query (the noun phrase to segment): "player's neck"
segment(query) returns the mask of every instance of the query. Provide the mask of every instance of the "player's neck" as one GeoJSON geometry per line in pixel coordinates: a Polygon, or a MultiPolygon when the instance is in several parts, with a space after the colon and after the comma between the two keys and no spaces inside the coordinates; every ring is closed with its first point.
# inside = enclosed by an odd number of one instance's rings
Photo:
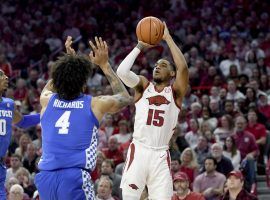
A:
{"type": "Polygon", "coordinates": [[[159,82],[161,83],[154,82],[155,89],[156,87],[159,91],[160,90],[170,85],[170,83],[168,82],[159,82]]]}

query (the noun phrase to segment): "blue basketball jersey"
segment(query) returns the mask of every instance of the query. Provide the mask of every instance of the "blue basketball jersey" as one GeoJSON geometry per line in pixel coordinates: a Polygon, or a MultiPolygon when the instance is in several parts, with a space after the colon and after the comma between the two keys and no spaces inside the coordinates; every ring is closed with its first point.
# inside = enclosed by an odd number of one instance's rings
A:
{"type": "Polygon", "coordinates": [[[97,143],[98,121],[91,109],[91,103],[92,97],[88,95],[82,95],[76,99],[69,101],[59,99],[59,95],[54,94],[50,99],[41,119],[42,137],[42,156],[39,165],[39,170],[54,170],[68,168],[81,168],[91,170],[95,169],[96,159],[97,143]]]}
{"type": "Polygon", "coordinates": [[[2,101],[0,103],[0,157],[6,156],[5,155],[8,149],[10,143],[12,132],[12,123],[14,107],[14,101],[11,99],[2,97],[2,101]]]}

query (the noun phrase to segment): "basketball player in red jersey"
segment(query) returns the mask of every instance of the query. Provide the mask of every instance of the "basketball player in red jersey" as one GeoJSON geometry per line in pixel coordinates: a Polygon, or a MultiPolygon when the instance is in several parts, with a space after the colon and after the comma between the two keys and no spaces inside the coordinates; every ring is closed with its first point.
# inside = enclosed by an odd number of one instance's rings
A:
{"type": "Polygon", "coordinates": [[[134,96],[136,111],[134,126],[133,140],[129,148],[128,154],[122,177],[121,186],[124,200],[138,200],[145,186],[148,186],[149,195],[149,199],[162,200],[170,200],[173,194],[173,188],[172,179],[170,171],[170,160],[168,144],[172,136],[177,123],[178,116],[182,102],[186,92],[189,78],[187,65],[184,56],[173,40],[165,23],[165,27],[164,32],[163,39],[167,44],[171,52],[175,66],[166,59],[161,59],[156,62],[153,74],[153,83],[142,76],[139,76],[130,70],[139,53],[150,46],[139,41],[137,45],[122,62],[117,69],[117,73],[121,80],[129,87],[135,89],[135,96],[134,96]]]}

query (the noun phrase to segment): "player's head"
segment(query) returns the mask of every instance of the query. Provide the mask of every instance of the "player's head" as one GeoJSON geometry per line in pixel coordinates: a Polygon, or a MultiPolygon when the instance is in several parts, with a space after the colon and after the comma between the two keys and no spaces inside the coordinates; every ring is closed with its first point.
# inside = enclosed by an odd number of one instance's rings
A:
{"type": "Polygon", "coordinates": [[[8,78],[5,74],[3,70],[0,69],[0,93],[2,94],[8,87],[8,78]]]}
{"type": "Polygon", "coordinates": [[[153,80],[157,83],[168,82],[173,78],[175,77],[176,73],[176,69],[174,65],[166,59],[162,58],[156,62],[155,67],[153,71],[153,80]]]}
{"type": "Polygon", "coordinates": [[[66,55],[62,56],[56,61],[54,70],[52,73],[52,79],[54,88],[58,94],[60,98],[67,100],[71,100],[76,98],[83,92],[86,87],[87,80],[90,75],[91,75],[92,71],[92,65],[90,61],[86,58],[82,56],[64,54],[66,55]]]}

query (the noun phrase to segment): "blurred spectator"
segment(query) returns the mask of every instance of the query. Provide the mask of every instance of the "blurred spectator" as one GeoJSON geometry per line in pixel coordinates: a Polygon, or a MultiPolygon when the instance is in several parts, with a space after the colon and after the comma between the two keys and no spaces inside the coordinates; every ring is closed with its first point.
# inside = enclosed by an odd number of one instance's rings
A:
{"type": "Polygon", "coordinates": [[[234,131],[234,124],[233,119],[230,115],[226,114],[221,117],[221,126],[217,127],[214,131],[214,135],[215,135],[216,142],[223,144],[225,143],[226,138],[232,135],[234,131]]]}
{"type": "Polygon", "coordinates": [[[24,189],[18,184],[13,185],[10,189],[8,198],[10,199],[8,200],[23,200],[24,194],[24,189]]]}
{"type": "Polygon", "coordinates": [[[192,103],[197,102],[199,101],[198,97],[196,95],[192,94],[191,88],[190,84],[187,89],[186,95],[185,96],[183,100],[183,105],[187,108],[189,108],[190,107],[192,103]]]}
{"type": "Polygon", "coordinates": [[[220,200],[229,200],[233,199],[238,200],[258,200],[258,198],[252,195],[245,190],[243,186],[244,186],[244,178],[243,174],[239,171],[233,171],[231,172],[230,172],[227,178],[227,185],[228,191],[222,196],[220,200]]]}
{"type": "Polygon", "coordinates": [[[211,146],[211,155],[215,158],[217,162],[216,171],[221,173],[225,175],[226,176],[234,169],[232,164],[231,160],[224,156],[223,155],[223,148],[221,144],[217,143],[216,143],[211,146]]]}
{"type": "Polygon", "coordinates": [[[116,132],[115,128],[113,124],[113,118],[111,114],[106,114],[105,119],[104,117],[104,122],[102,122],[102,127],[100,129],[105,131],[107,138],[111,138],[109,137],[114,134],[116,132]]]}
{"type": "Polygon", "coordinates": [[[180,170],[181,172],[185,172],[188,175],[190,183],[192,184],[194,180],[198,173],[199,167],[197,161],[196,155],[194,151],[189,147],[182,152],[180,159],[181,161],[180,170]]]}
{"type": "Polygon", "coordinates": [[[172,176],[173,177],[176,173],[180,172],[180,166],[181,162],[180,162],[179,158],[172,158],[171,161],[170,168],[172,176]]]}
{"type": "Polygon", "coordinates": [[[252,134],[245,130],[246,126],[246,119],[242,116],[238,116],[240,117],[237,117],[235,122],[236,132],[234,136],[233,136],[235,140],[237,146],[240,152],[241,156],[241,166],[243,169],[246,176],[246,186],[245,188],[249,191],[251,187],[251,186],[255,181],[255,163],[256,157],[258,154],[258,147],[256,143],[255,137],[252,134]]]}
{"type": "Polygon", "coordinates": [[[193,191],[196,192],[203,194],[206,200],[218,200],[223,191],[223,187],[226,180],[225,176],[222,174],[216,171],[217,164],[216,160],[212,157],[207,157],[204,162],[205,172],[197,176],[194,181],[193,186],[193,191]]]}
{"type": "Polygon", "coordinates": [[[189,181],[189,177],[183,172],[179,172],[173,176],[173,183],[175,192],[172,198],[172,200],[179,200],[183,199],[188,200],[205,200],[204,196],[202,194],[195,192],[190,191],[189,186],[190,182],[189,181]]]}
{"type": "Polygon", "coordinates": [[[199,136],[200,136],[199,129],[199,124],[197,119],[191,118],[189,124],[190,122],[190,131],[186,133],[185,138],[190,147],[194,149],[197,145],[199,136]]]}
{"type": "Polygon", "coordinates": [[[15,177],[16,173],[20,168],[21,166],[22,168],[22,161],[21,163],[22,158],[21,156],[17,154],[13,154],[10,159],[10,168],[7,169],[6,179],[6,183],[8,182],[10,178],[15,177]]]}
{"type": "Polygon", "coordinates": [[[267,120],[270,121],[270,103],[268,103],[268,99],[266,94],[261,94],[259,95],[258,106],[258,110],[269,119],[267,120]]]}
{"type": "Polygon", "coordinates": [[[102,151],[107,159],[112,159],[115,165],[117,165],[122,162],[124,161],[123,158],[122,152],[119,150],[118,145],[118,141],[116,137],[115,136],[111,136],[109,139],[108,144],[108,148],[102,150],[102,151]]]}
{"type": "Polygon", "coordinates": [[[114,135],[115,137],[116,138],[117,138],[118,143],[121,144],[128,142],[131,138],[131,134],[129,133],[129,129],[128,122],[125,120],[121,120],[118,122],[119,132],[119,133],[114,135]]]}
{"type": "Polygon", "coordinates": [[[222,61],[221,62],[219,66],[220,71],[221,71],[224,76],[224,77],[228,77],[229,76],[230,66],[234,64],[236,67],[237,65],[237,69],[241,69],[240,68],[239,60],[236,57],[236,52],[233,50],[228,50],[227,55],[228,55],[228,59],[226,59],[222,61]]]}
{"type": "Polygon", "coordinates": [[[240,152],[237,148],[234,138],[231,136],[230,136],[226,138],[223,150],[223,155],[229,159],[230,159],[233,165],[234,169],[235,170],[239,170],[240,166],[241,157],[240,152]]]}
{"type": "Polygon", "coordinates": [[[266,129],[264,125],[257,122],[258,116],[257,118],[257,113],[252,109],[250,109],[248,113],[248,123],[246,129],[249,132],[253,134],[256,140],[256,142],[259,148],[258,162],[258,167],[257,165],[258,171],[258,173],[262,174],[264,170],[264,156],[265,152],[266,136],[266,129]],[[259,166],[260,163],[261,166],[259,166]]]}
{"type": "Polygon", "coordinates": [[[112,196],[112,190],[113,184],[112,180],[111,180],[107,177],[103,177],[99,180],[97,188],[97,194],[95,199],[98,200],[115,200],[112,196]]]}
{"type": "Polygon", "coordinates": [[[30,174],[36,171],[36,159],[38,158],[37,154],[37,150],[34,144],[33,143],[29,143],[27,146],[27,149],[25,157],[23,159],[23,167],[27,169],[30,173],[30,174]]]}
{"type": "Polygon", "coordinates": [[[23,134],[20,138],[19,142],[19,146],[20,147],[16,148],[15,153],[23,157],[26,155],[27,147],[27,146],[31,141],[31,140],[28,134],[23,134]]]}
{"type": "Polygon", "coordinates": [[[199,136],[198,143],[194,150],[196,154],[198,165],[199,163],[199,171],[202,171],[202,169],[204,166],[204,161],[206,157],[210,155],[210,149],[209,147],[207,138],[204,136],[199,136]]]}
{"type": "Polygon", "coordinates": [[[115,173],[118,174],[122,176],[123,171],[125,166],[125,161],[127,157],[128,149],[124,149],[123,152],[123,157],[124,161],[116,166],[115,169],[115,173]]]}
{"type": "Polygon", "coordinates": [[[20,78],[18,80],[17,79],[16,88],[14,92],[14,98],[18,100],[22,101],[26,98],[28,91],[26,85],[26,81],[24,79],[20,78]]]}
{"type": "Polygon", "coordinates": [[[12,77],[12,73],[13,73],[12,67],[11,65],[6,58],[6,56],[2,53],[0,53],[0,70],[1,68],[4,72],[6,76],[11,77],[12,77]]]}
{"type": "Polygon", "coordinates": [[[122,196],[120,187],[121,177],[120,175],[114,173],[114,165],[112,160],[106,159],[102,162],[101,171],[101,175],[100,179],[97,180],[96,179],[95,185],[99,183],[99,180],[101,180],[103,176],[105,176],[111,179],[113,183],[112,190],[112,195],[117,197],[121,199],[121,195],[122,196]]]}
{"type": "Polygon", "coordinates": [[[198,119],[198,120],[201,126],[203,122],[207,122],[209,125],[210,131],[214,130],[216,128],[217,124],[218,123],[217,118],[213,117],[210,109],[208,106],[203,106],[202,111],[202,115],[201,115],[202,117],[198,119]]]}
{"type": "Polygon", "coordinates": [[[97,151],[97,160],[95,169],[91,172],[91,177],[93,181],[96,181],[101,175],[101,167],[103,162],[106,158],[103,152],[99,151],[97,151]]]}
{"type": "Polygon", "coordinates": [[[31,179],[30,181],[30,174],[28,170],[22,167],[22,168],[19,169],[16,173],[15,177],[18,179],[19,183],[23,188],[26,194],[28,194],[29,197],[32,197],[33,194],[36,189],[36,188],[33,184],[31,179]]]}
{"type": "Polygon", "coordinates": [[[228,83],[228,91],[226,99],[228,100],[232,100],[235,101],[239,99],[240,98],[244,98],[245,100],[245,97],[243,93],[242,93],[238,90],[237,89],[236,84],[233,80],[229,80],[228,83]]]}
{"type": "Polygon", "coordinates": [[[11,187],[16,184],[19,184],[19,182],[17,178],[13,177],[12,177],[7,181],[5,186],[7,191],[9,192],[11,187]]]}
{"type": "Polygon", "coordinates": [[[41,127],[39,123],[37,126],[36,124],[35,130],[36,128],[36,133],[37,139],[34,140],[33,143],[35,146],[37,150],[41,149],[42,143],[42,136],[41,127]]]}

